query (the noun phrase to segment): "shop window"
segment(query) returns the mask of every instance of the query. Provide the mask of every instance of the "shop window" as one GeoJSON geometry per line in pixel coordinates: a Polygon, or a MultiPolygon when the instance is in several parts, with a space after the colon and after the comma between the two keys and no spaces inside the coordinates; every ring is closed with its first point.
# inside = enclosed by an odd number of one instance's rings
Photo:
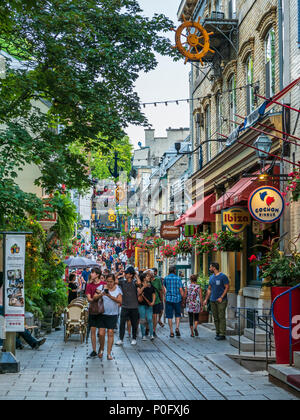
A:
{"type": "Polygon", "coordinates": [[[254,73],[253,60],[252,55],[249,55],[249,56],[246,62],[246,80],[247,88],[246,92],[247,96],[247,115],[251,114],[254,110],[254,89],[253,85],[254,81],[254,73]]]}
{"type": "Polygon", "coordinates": [[[266,88],[266,97],[271,98],[275,93],[275,74],[276,70],[275,53],[276,52],[275,47],[275,32],[273,28],[271,28],[267,35],[265,39],[265,66],[266,88]]]}

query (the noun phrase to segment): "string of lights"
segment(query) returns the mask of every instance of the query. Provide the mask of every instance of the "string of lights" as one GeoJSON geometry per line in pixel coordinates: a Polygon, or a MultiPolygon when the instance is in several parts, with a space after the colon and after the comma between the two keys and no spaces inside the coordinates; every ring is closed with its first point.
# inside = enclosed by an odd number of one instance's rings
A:
{"type": "Polygon", "coordinates": [[[188,102],[186,103],[197,101],[201,101],[205,99],[209,99],[213,97],[217,97],[218,95],[222,95],[227,93],[231,93],[238,90],[246,89],[250,87],[254,88],[258,86],[259,82],[255,82],[255,83],[248,84],[234,88],[235,89],[229,89],[225,91],[220,91],[215,94],[209,94],[205,96],[193,98],[178,99],[168,100],[159,101],[142,103],[142,105],[144,108],[148,105],[152,105],[156,106],[160,104],[165,104],[166,106],[169,104],[175,103],[178,105],[182,102],[188,102]]]}

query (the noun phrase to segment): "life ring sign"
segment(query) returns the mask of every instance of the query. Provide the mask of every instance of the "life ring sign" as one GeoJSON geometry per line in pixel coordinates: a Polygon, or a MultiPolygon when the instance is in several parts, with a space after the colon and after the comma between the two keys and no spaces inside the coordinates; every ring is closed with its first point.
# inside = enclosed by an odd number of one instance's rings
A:
{"type": "Polygon", "coordinates": [[[252,192],[249,198],[248,203],[248,208],[250,213],[254,219],[260,222],[265,223],[273,223],[279,220],[283,214],[285,207],[285,201],[281,192],[277,189],[271,186],[264,186],[258,188],[252,192]]]}

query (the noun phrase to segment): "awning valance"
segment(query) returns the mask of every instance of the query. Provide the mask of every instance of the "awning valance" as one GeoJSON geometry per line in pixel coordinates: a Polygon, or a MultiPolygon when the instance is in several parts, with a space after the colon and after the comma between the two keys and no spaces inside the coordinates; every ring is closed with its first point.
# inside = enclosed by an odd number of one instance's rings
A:
{"type": "Polygon", "coordinates": [[[206,223],[215,222],[215,215],[211,214],[210,209],[212,205],[215,201],[215,194],[211,194],[198,201],[189,209],[187,211],[184,215],[175,222],[175,226],[194,225],[200,225],[206,223]]]}
{"type": "MultiPolygon", "coordinates": [[[[212,205],[211,210],[212,213],[218,213],[227,208],[231,207],[240,203],[248,200],[249,194],[255,189],[262,185],[262,182],[258,180],[257,175],[259,175],[261,171],[258,171],[253,174],[253,178],[242,178],[235,184],[222,196],[212,205]]],[[[265,167],[265,172],[270,168],[270,164],[265,167]]]]}

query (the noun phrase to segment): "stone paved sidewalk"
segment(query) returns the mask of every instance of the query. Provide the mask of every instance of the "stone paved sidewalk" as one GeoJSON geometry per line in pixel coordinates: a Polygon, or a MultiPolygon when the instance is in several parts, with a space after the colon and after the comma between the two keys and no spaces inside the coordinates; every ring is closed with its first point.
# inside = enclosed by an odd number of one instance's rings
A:
{"type": "Polygon", "coordinates": [[[0,400],[7,400],[67,400],[71,399],[82,400],[279,400],[298,399],[291,394],[269,383],[267,373],[250,373],[223,355],[234,351],[227,342],[215,342],[214,333],[201,326],[199,337],[191,339],[188,325],[184,322],[181,327],[182,338],[170,338],[167,326],[158,330],[159,337],[153,342],[143,342],[139,339],[136,347],[132,347],[129,340],[125,339],[124,347],[113,346],[114,361],[87,358],[91,350],[91,345],[80,344],[78,336],[73,336],[65,345],[62,331],[54,332],[47,337],[47,342],[38,350],[25,349],[16,353],[21,365],[21,373],[0,375],[0,400]],[[212,360],[219,355],[224,364],[217,366],[212,360]]]}

